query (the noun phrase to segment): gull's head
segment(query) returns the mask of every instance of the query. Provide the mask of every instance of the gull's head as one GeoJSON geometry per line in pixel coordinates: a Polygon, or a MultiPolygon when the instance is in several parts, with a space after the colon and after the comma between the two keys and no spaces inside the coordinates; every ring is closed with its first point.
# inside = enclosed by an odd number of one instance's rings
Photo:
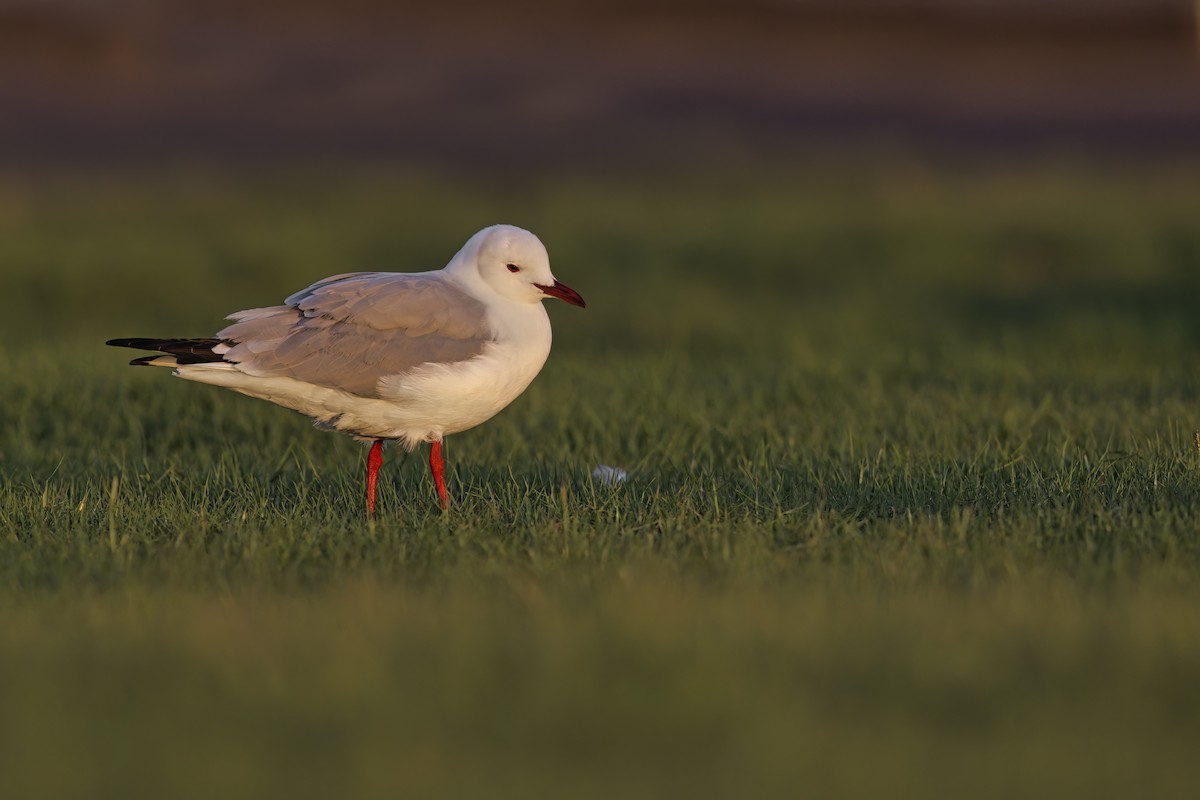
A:
{"type": "Polygon", "coordinates": [[[548,254],[542,242],[532,232],[510,225],[495,225],[476,232],[447,266],[447,271],[470,283],[481,282],[496,294],[513,301],[535,303],[549,297],[556,297],[576,306],[586,307],[584,300],[578,293],[555,279],[550,269],[548,254]]]}

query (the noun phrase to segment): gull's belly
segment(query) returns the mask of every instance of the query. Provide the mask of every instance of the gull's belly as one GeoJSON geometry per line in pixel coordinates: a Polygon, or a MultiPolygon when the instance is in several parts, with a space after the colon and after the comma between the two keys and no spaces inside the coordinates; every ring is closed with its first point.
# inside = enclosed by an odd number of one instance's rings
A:
{"type": "Polygon", "coordinates": [[[390,426],[389,433],[370,433],[369,435],[420,441],[430,441],[471,428],[491,418],[518,397],[539,373],[549,353],[549,346],[538,348],[520,348],[492,345],[479,357],[455,364],[427,364],[403,375],[386,377],[380,380],[380,396],[393,407],[383,424],[390,426]]]}

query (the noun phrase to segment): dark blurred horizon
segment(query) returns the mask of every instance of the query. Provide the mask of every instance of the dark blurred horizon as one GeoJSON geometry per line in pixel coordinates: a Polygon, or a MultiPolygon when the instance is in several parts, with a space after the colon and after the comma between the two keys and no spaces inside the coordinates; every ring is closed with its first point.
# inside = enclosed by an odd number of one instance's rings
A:
{"type": "Polygon", "coordinates": [[[252,160],[360,157],[485,166],[623,163],[629,161],[764,161],[812,147],[926,149],[990,154],[1047,150],[1148,158],[1190,156],[1200,152],[1200,75],[1193,4],[1187,0],[841,0],[608,3],[588,2],[437,5],[376,0],[235,3],[228,0],[114,0],[100,5],[79,0],[0,0],[0,164],[100,164],[185,159],[252,160]]]}

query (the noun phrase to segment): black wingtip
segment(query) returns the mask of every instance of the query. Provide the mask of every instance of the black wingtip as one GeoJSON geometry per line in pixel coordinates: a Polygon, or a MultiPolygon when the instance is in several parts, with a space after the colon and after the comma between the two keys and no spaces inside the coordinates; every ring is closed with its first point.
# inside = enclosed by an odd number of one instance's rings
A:
{"type": "MultiPolygon", "coordinates": [[[[212,351],[216,346],[230,343],[214,338],[175,338],[167,339],[145,338],[119,338],[106,341],[106,345],[154,351],[174,356],[179,365],[185,365],[216,362],[223,361],[222,356],[212,351]]],[[[143,359],[136,359],[132,364],[143,365],[151,362],[143,359]]],[[[152,361],[160,356],[151,356],[152,361]]]]}
{"type": "Polygon", "coordinates": [[[116,338],[107,340],[105,344],[109,346],[133,348],[133,349],[158,350],[163,346],[178,341],[183,341],[185,340],[164,339],[160,339],[140,337],[133,337],[131,338],[116,338]]]}

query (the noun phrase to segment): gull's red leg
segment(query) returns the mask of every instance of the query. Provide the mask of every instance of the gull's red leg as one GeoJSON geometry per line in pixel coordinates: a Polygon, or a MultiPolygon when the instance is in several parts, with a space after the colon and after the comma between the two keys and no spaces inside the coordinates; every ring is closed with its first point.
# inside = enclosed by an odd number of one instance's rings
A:
{"type": "Polygon", "coordinates": [[[374,516],[376,503],[376,489],[378,473],[383,461],[382,454],[383,439],[378,439],[373,443],[368,456],[368,466],[366,496],[368,516],[374,516]]]}
{"type": "Polygon", "coordinates": [[[429,463],[439,497],[442,511],[448,510],[449,501],[444,479],[444,462],[442,452],[442,443],[439,439],[431,443],[429,463]]]}

